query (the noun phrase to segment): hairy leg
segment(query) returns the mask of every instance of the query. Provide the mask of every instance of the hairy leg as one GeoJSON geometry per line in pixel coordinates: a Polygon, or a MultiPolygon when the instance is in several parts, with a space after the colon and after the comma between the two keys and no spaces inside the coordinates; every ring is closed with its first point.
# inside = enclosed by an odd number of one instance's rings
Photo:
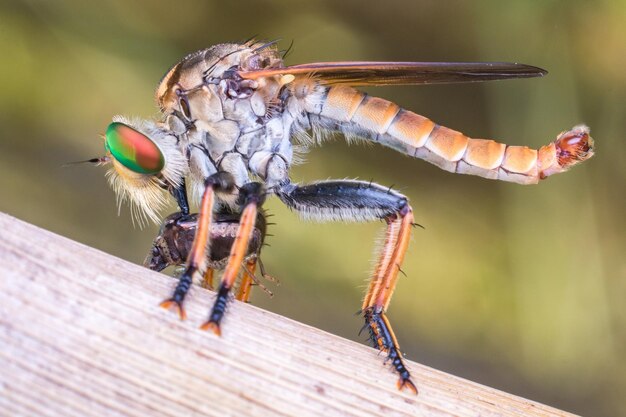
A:
{"type": "Polygon", "coordinates": [[[405,388],[417,394],[417,390],[404,363],[400,349],[386,314],[387,309],[397,281],[399,270],[408,246],[413,219],[412,210],[406,197],[390,189],[368,182],[344,180],[331,180],[304,185],[286,184],[275,189],[277,195],[286,205],[300,213],[303,217],[324,221],[369,221],[382,219],[387,222],[386,238],[371,278],[370,284],[363,303],[362,312],[374,346],[386,353],[399,377],[398,389],[405,388]]]}

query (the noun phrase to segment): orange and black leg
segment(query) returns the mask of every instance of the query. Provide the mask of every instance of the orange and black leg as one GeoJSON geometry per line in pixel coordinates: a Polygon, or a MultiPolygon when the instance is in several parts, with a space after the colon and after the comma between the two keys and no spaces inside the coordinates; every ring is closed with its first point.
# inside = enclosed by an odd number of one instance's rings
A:
{"type": "Polygon", "coordinates": [[[232,189],[234,185],[234,180],[231,175],[223,172],[220,172],[209,176],[205,182],[205,188],[198,217],[196,232],[192,246],[187,259],[186,267],[172,295],[172,297],[162,302],[161,306],[166,309],[175,308],[178,312],[180,318],[185,320],[186,316],[183,306],[183,302],[192,284],[193,276],[205,261],[213,212],[215,195],[216,190],[226,191],[232,189]]]}
{"type": "Polygon", "coordinates": [[[363,302],[362,308],[366,325],[369,330],[372,341],[380,350],[386,352],[394,368],[399,375],[398,386],[399,390],[405,388],[417,394],[417,390],[404,363],[398,343],[385,312],[387,311],[397,280],[404,256],[408,247],[413,220],[412,210],[407,201],[405,206],[400,209],[397,213],[386,218],[388,224],[384,244],[371,279],[369,287],[363,302]]]}
{"type": "Polygon", "coordinates": [[[385,313],[387,309],[397,281],[398,273],[408,246],[413,220],[412,210],[406,197],[390,189],[368,182],[344,180],[345,181],[325,181],[301,186],[289,183],[278,187],[275,191],[277,195],[286,205],[300,213],[303,217],[323,221],[367,221],[383,219],[387,222],[386,236],[383,248],[376,265],[362,308],[364,319],[374,346],[386,353],[399,377],[397,387],[417,394],[417,390],[406,367],[395,336],[385,313]]]}
{"type": "Polygon", "coordinates": [[[249,243],[256,223],[258,210],[262,204],[264,199],[264,191],[260,183],[248,183],[241,187],[239,191],[239,199],[242,209],[239,225],[235,238],[231,248],[227,264],[222,276],[216,299],[208,320],[200,327],[204,330],[210,330],[219,336],[221,333],[220,324],[225,312],[229,297],[231,291],[241,268],[242,263],[245,256],[248,251],[249,243]]]}

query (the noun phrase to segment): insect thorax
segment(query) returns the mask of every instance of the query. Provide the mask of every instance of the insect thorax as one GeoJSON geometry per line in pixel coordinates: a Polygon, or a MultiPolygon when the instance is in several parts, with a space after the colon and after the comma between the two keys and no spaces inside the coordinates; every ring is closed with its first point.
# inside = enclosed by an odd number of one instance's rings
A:
{"type": "MultiPolygon", "coordinates": [[[[293,160],[293,149],[290,141],[294,128],[301,129],[302,112],[297,105],[291,104],[292,94],[283,77],[277,75],[253,80],[245,80],[236,72],[266,68],[279,68],[283,66],[282,59],[275,47],[253,43],[243,44],[221,44],[187,56],[165,75],[157,91],[157,101],[167,119],[170,128],[181,138],[180,143],[189,159],[189,178],[194,197],[198,200],[203,190],[204,179],[218,170],[231,173],[239,187],[257,176],[270,187],[287,179],[289,167],[293,160]]],[[[226,203],[234,203],[234,197],[221,196],[226,203]]]]}

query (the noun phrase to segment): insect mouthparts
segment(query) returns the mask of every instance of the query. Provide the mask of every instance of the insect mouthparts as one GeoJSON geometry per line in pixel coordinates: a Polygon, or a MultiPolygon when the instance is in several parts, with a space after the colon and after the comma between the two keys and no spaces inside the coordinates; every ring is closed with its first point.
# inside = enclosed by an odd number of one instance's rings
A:
{"type": "Polygon", "coordinates": [[[96,165],[101,165],[109,162],[109,158],[106,156],[101,156],[103,157],[92,158],[87,160],[77,161],[68,162],[61,165],[61,167],[68,167],[81,164],[90,163],[96,165]]]}

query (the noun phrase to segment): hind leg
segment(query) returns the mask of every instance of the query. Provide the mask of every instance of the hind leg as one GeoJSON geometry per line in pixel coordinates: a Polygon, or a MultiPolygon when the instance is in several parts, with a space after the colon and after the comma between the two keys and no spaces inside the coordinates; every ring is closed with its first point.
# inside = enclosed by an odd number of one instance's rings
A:
{"type": "Polygon", "coordinates": [[[413,221],[413,214],[407,198],[401,194],[376,184],[358,181],[325,181],[302,186],[291,184],[285,184],[277,189],[276,193],[283,202],[306,218],[325,221],[363,221],[384,219],[387,223],[385,242],[372,275],[369,287],[363,302],[362,312],[374,346],[386,353],[399,377],[397,385],[399,389],[407,389],[414,393],[418,393],[404,362],[398,343],[386,314],[389,303],[397,282],[398,273],[408,247],[413,221]]]}

